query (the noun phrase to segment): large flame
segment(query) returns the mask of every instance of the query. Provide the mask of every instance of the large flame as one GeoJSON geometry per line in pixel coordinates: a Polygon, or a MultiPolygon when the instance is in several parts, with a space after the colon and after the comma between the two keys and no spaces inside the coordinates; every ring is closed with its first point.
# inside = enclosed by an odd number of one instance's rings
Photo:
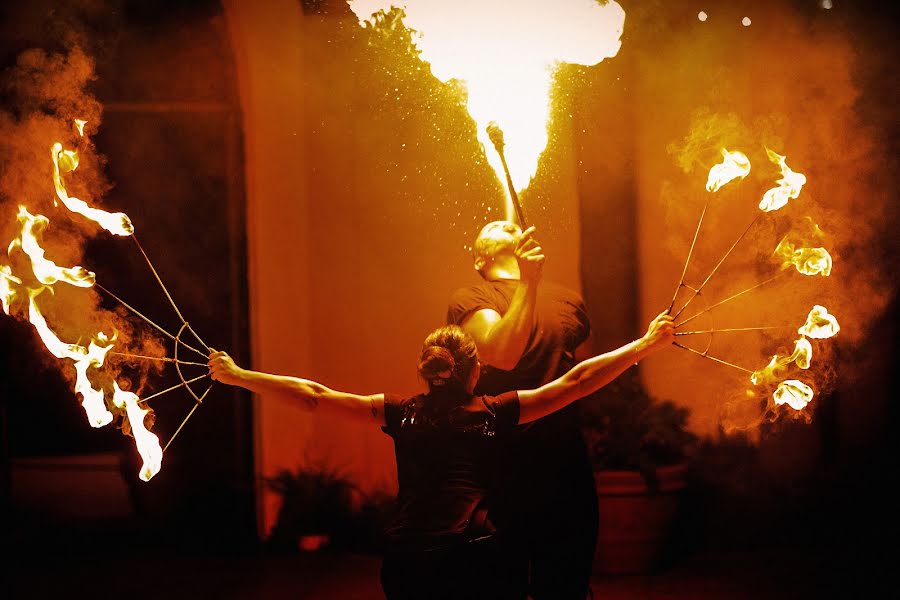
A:
{"type": "Polygon", "coordinates": [[[769,212],[777,210],[786,205],[790,199],[794,199],[798,197],[803,185],[807,182],[806,178],[803,174],[792,171],[786,164],[786,157],[778,154],[766,147],[767,155],[771,161],[779,165],[783,177],[777,181],[778,186],[767,191],[758,207],[765,212],[769,212]]]}
{"type": "MultiPolygon", "coordinates": [[[[95,390],[87,376],[88,368],[102,366],[106,353],[112,348],[111,344],[103,346],[91,342],[89,348],[79,345],[62,342],[48,326],[35,301],[38,292],[32,290],[29,294],[29,320],[35,328],[44,344],[53,356],[60,359],[70,359],[75,362],[76,378],[75,392],[82,394],[82,405],[86,412],[88,420],[93,427],[102,427],[108,424],[113,420],[113,416],[106,407],[102,390],[95,390]]],[[[101,341],[105,340],[105,336],[101,333],[96,337],[101,341]]]]}
{"type": "Polygon", "coordinates": [[[29,256],[35,277],[44,285],[51,285],[59,280],[80,287],[92,287],[95,282],[95,274],[79,266],[68,268],[59,267],[53,262],[44,257],[45,252],[39,243],[38,238],[49,223],[48,219],[42,215],[30,215],[25,206],[19,205],[18,219],[22,227],[21,235],[10,244],[9,250],[18,246],[29,256]]]}
{"type": "Polygon", "coordinates": [[[723,161],[715,165],[710,169],[706,186],[707,191],[712,192],[716,192],[723,186],[729,182],[737,178],[743,179],[751,171],[751,165],[749,160],[746,155],[739,151],[730,151],[725,148],[722,148],[723,161]]]}
{"type": "MultiPolygon", "coordinates": [[[[520,190],[526,188],[535,174],[539,157],[548,142],[549,94],[554,68],[561,63],[593,65],[618,53],[624,23],[625,11],[614,1],[603,3],[581,0],[562,0],[524,5],[516,0],[419,0],[404,2],[385,0],[350,0],[349,5],[364,27],[377,12],[396,6],[404,11],[403,23],[417,34],[416,46],[436,77],[445,82],[456,79],[465,83],[468,111],[477,124],[478,138],[487,149],[491,147],[485,128],[493,120],[504,131],[505,155],[512,179],[520,190]]],[[[487,151],[486,156],[502,181],[506,181],[502,164],[495,152],[487,151]]]]}
{"type": "Polygon", "coordinates": [[[815,275],[830,276],[833,264],[832,256],[824,247],[803,247],[798,248],[786,238],[780,242],[773,254],[782,259],[782,268],[787,268],[793,265],[801,274],[813,276],[815,275]]]}
{"type": "MultiPolygon", "coordinates": [[[[91,220],[96,222],[112,234],[122,236],[128,236],[134,234],[134,229],[130,219],[124,212],[111,213],[91,207],[84,201],[78,198],[68,196],[60,173],[76,170],[78,163],[78,157],[77,152],[64,150],[61,143],[57,142],[52,145],[50,153],[53,166],[53,178],[57,198],[71,211],[82,215],[91,220]]],[[[83,132],[83,123],[79,128],[79,132],[83,132]]]]}
{"type": "Polygon", "coordinates": [[[113,402],[117,407],[125,409],[138,452],[143,461],[139,476],[144,481],[149,481],[161,468],[163,453],[157,436],[148,430],[144,424],[144,417],[149,411],[140,407],[138,396],[133,393],[121,390],[115,381],[113,381],[114,391],[113,402]]]}
{"type": "Polygon", "coordinates": [[[814,339],[826,339],[832,337],[840,331],[840,326],[835,316],[831,315],[826,308],[820,305],[815,305],[809,313],[805,324],[798,329],[798,333],[814,339]]]}
{"type": "Polygon", "coordinates": [[[787,404],[795,410],[799,411],[805,408],[813,398],[814,392],[810,387],[801,381],[800,380],[786,380],[778,386],[773,395],[774,399],[777,405],[787,404]]]}
{"type": "Polygon", "coordinates": [[[14,275],[10,266],[0,264],[0,302],[5,313],[9,315],[10,306],[17,294],[16,290],[12,286],[12,284],[22,285],[22,280],[14,275]]]}

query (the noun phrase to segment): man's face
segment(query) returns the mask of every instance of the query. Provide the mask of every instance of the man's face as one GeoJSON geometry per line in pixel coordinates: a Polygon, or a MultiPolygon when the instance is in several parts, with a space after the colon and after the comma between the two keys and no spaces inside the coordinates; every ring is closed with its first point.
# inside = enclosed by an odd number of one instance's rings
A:
{"type": "Polygon", "coordinates": [[[484,258],[495,257],[504,252],[513,252],[522,234],[521,228],[513,222],[507,221],[495,221],[484,226],[476,239],[475,244],[476,255],[484,258]]]}

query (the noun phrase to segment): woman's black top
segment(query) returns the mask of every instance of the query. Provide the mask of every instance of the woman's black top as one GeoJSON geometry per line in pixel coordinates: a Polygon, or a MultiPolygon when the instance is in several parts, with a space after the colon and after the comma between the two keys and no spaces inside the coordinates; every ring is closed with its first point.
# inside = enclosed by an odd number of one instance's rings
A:
{"type": "Polygon", "coordinates": [[[495,396],[472,396],[459,391],[438,390],[405,399],[385,394],[385,432],[394,439],[398,476],[398,514],[386,532],[392,547],[396,549],[428,550],[447,547],[493,534],[489,516],[489,494],[496,478],[497,438],[514,429],[519,419],[519,403],[517,391],[495,396]]]}

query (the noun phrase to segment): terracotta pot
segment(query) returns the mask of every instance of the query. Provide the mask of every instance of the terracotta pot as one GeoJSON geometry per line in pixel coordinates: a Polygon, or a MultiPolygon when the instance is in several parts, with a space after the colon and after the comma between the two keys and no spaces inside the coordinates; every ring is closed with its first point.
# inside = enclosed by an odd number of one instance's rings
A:
{"type": "Polygon", "coordinates": [[[298,549],[305,551],[316,551],[321,549],[327,545],[330,540],[330,536],[326,534],[307,534],[305,535],[301,535],[298,539],[298,549]]]}
{"type": "Polygon", "coordinates": [[[650,572],[656,567],[663,547],[671,530],[671,525],[679,507],[680,493],[685,486],[685,464],[659,468],[658,473],[660,486],[656,494],[650,494],[640,473],[636,471],[596,471],[595,478],[599,499],[600,514],[597,546],[593,570],[599,574],[638,574],[650,572]]]}

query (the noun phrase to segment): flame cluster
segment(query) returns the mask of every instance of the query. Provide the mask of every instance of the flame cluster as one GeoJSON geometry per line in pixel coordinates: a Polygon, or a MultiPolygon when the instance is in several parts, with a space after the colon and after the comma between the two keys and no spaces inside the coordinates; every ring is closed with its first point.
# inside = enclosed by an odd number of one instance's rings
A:
{"type": "MultiPolygon", "coordinates": [[[[94,334],[87,345],[62,341],[48,324],[39,307],[39,301],[46,293],[55,294],[54,285],[62,283],[81,288],[89,288],[95,285],[96,274],[80,266],[61,267],[48,257],[40,241],[51,223],[45,215],[31,213],[24,204],[18,206],[19,233],[8,245],[7,254],[14,264],[26,264],[26,271],[15,272],[11,264],[0,264],[0,300],[4,313],[10,316],[14,303],[23,292],[27,297],[27,317],[49,353],[58,359],[72,362],[76,377],[74,390],[79,396],[89,424],[97,429],[113,422],[114,416],[108,406],[103,384],[96,387],[89,376],[103,366],[107,355],[112,350],[116,338],[101,331],[94,334]]],[[[79,151],[66,149],[57,141],[50,149],[55,197],[70,212],[89,219],[114,235],[129,236],[134,232],[130,219],[123,213],[110,213],[91,206],[83,200],[68,195],[62,175],[76,171],[79,163],[79,151]]],[[[116,381],[112,381],[112,406],[123,412],[143,461],[139,476],[146,482],[161,469],[162,451],[157,437],[145,427],[145,418],[150,411],[140,406],[140,401],[135,394],[120,389],[116,381]]],[[[79,136],[83,137],[86,121],[77,118],[73,124],[79,136]]]]}
{"type": "MultiPolygon", "coordinates": [[[[814,390],[801,380],[786,378],[793,367],[807,371],[812,364],[813,346],[809,339],[822,340],[833,337],[840,329],[837,319],[823,306],[816,304],[809,312],[805,323],[797,329],[798,337],[790,354],[776,354],[771,357],[767,365],[751,373],[750,380],[753,385],[777,385],[772,395],[775,405],[787,405],[797,411],[803,410],[813,399],[814,390]]],[[[833,266],[833,259],[825,247],[809,247],[804,245],[809,238],[820,240],[825,234],[807,217],[807,234],[794,230],[780,241],[773,254],[781,263],[781,268],[786,269],[792,266],[800,273],[807,276],[830,276],[833,266]]],[[[776,211],[787,205],[789,201],[798,197],[807,179],[802,173],[797,173],[788,167],[784,156],[765,148],[768,159],[779,167],[781,178],[776,181],[776,186],[765,192],[757,208],[766,213],[776,211]]],[[[744,153],[723,148],[721,152],[723,160],[710,169],[706,186],[707,191],[716,192],[729,182],[746,177],[751,168],[750,161],[744,153]]]]}

